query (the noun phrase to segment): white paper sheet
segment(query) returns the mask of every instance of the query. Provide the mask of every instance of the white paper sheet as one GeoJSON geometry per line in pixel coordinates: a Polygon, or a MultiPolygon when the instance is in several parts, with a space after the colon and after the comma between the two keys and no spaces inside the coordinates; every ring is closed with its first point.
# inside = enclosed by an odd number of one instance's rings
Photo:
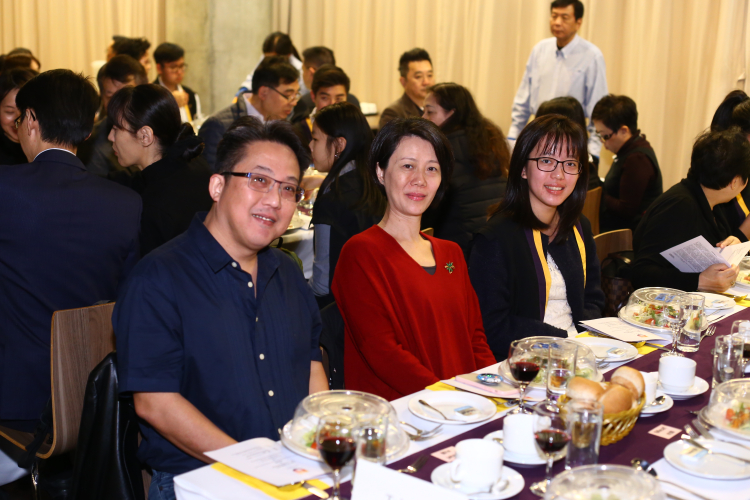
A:
{"type": "Polygon", "coordinates": [[[286,449],[280,441],[273,441],[267,438],[255,438],[232,445],[224,448],[205,453],[211,458],[234,469],[273,485],[280,486],[315,478],[326,473],[319,462],[302,457],[286,449]]]}
{"type": "Polygon", "coordinates": [[[616,339],[628,342],[655,341],[658,342],[667,340],[665,338],[637,327],[630,325],[615,317],[608,317],[580,322],[587,330],[591,330],[608,335],[616,339]]]}
{"type": "Polygon", "coordinates": [[[739,265],[740,261],[750,250],[750,242],[730,245],[723,249],[711,246],[703,236],[699,236],[662,252],[660,254],[682,272],[691,273],[700,273],[712,265],[717,264],[724,264],[728,266],[739,265]]]}
{"type": "Polygon", "coordinates": [[[419,499],[442,500],[468,500],[467,496],[458,492],[448,490],[428,482],[367,461],[358,461],[351,500],[412,500],[419,499]]]}

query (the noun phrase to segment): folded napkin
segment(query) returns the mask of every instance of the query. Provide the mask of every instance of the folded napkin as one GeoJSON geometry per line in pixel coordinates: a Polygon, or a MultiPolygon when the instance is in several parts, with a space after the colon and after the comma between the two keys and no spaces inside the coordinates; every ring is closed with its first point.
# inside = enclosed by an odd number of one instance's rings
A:
{"type": "MultiPolygon", "coordinates": [[[[425,388],[428,390],[433,391],[457,391],[461,390],[456,387],[447,384],[443,382],[438,382],[425,388]]],[[[494,402],[499,410],[507,410],[508,406],[505,404],[507,400],[498,397],[494,397],[484,396],[494,402]]]]}
{"type": "MultiPolygon", "coordinates": [[[[639,355],[644,355],[652,352],[656,350],[656,348],[645,346],[645,342],[641,342],[632,345],[637,348],[639,355]]],[[[578,335],[576,338],[580,338],[589,337],[595,338],[597,337],[586,332],[578,335]]],[[[616,359],[607,361],[612,361],[616,362],[616,359]]]]}
{"type": "MultiPolygon", "coordinates": [[[[243,483],[262,492],[271,497],[280,500],[294,500],[303,498],[311,495],[310,491],[300,486],[290,491],[282,491],[277,487],[231,468],[223,464],[217,462],[210,466],[214,469],[243,483]]],[[[309,480],[308,483],[324,491],[330,487],[327,484],[319,480],[309,480]]]]}

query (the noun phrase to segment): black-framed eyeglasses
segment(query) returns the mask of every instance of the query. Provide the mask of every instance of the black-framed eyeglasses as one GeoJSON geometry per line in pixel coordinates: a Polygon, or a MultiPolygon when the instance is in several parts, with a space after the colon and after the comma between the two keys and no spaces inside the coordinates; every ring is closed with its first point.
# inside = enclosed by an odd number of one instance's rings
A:
{"type": "Polygon", "coordinates": [[[187,63],[184,63],[180,65],[170,65],[164,64],[164,68],[171,71],[187,71],[189,67],[187,63]]]}
{"type": "Polygon", "coordinates": [[[535,161],[539,170],[545,172],[553,172],[559,164],[562,164],[562,169],[565,174],[574,175],[580,174],[582,167],[581,162],[574,160],[566,160],[560,161],[550,157],[539,157],[537,158],[527,158],[531,161],[535,161]]]}
{"type": "MultiPolygon", "coordinates": [[[[18,130],[20,126],[20,125],[25,117],[25,112],[19,115],[19,116],[14,122],[15,129],[18,130]]],[[[33,112],[34,111],[28,110],[32,118],[32,119],[36,120],[36,118],[33,112]]]]}
{"type": "Polygon", "coordinates": [[[268,87],[286,99],[290,102],[298,101],[301,97],[302,96],[301,92],[298,91],[294,94],[290,96],[283,93],[273,87],[268,87]]]}
{"type": "Polygon", "coordinates": [[[248,177],[248,187],[256,192],[269,193],[275,184],[279,183],[279,193],[282,199],[289,201],[300,202],[304,196],[305,190],[296,184],[277,180],[265,175],[256,173],[234,172],[224,172],[221,174],[239,177],[248,177]]]}
{"type": "Polygon", "coordinates": [[[616,134],[616,132],[613,132],[609,134],[600,134],[599,132],[595,132],[596,136],[600,138],[602,141],[606,141],[616,134]]]}

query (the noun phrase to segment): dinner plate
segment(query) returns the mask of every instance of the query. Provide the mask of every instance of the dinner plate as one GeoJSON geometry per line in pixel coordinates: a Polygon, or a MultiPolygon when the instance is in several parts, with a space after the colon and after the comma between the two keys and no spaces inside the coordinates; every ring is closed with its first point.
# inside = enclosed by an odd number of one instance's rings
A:
{"type": "Polygon", "coordinates": [[[466,392],[452,391],[440,391],[413,397],[408,405],[410,411],[419,418],[433,422],[444,424],[457,425],[477,423],[489,419],[497,413],[497,407],[495,403],[487,398],[466,392]],[[472,416],[465,417],[455,412],[456,408],[471,406],[478,411],[472,416]],[[441,411],[445,416],[453,420],[447,420],[431,409],[426,407],[419,403],[421,399],[441,411]]]}
{"type": "Polygon", "coordinates": [[[616,362],[627,361],[635,358],[638,354],[637,348],[630,344],[614,339],[595,337],[580,337],[580,338],[571,339],[588,346],[594,353],[597,357],[598,361],[609,362],[616,362]],[[611,355],[608,351],[619,348],[625,351],[618,356],[611,355]]]}
{"type": "MultiPolygon", "coordinates": [[[[750,478],[750,464],[725,456],[708,453],[700,458],[690,458],[682,453],[692,448],[689,444],[682,441],[676,441],[668,445],[664,450],[664,457],[671,465],[685,473],[706,479],[735,480],[750,478]]],[[[705,440],[699,437],[698,442],[707,448],[720,452],[729,454],[750,460],[750,451],[734,444],[713,440],[705,440]]]]}
{"type": "MultiPolygon", "coordinates": [[[[468,498],[479,500],[500,500],[512,497],[521,492],[525,486],[525,482],[522,476],[516,471],[506,466],[503,466],[502,473],[502,479],[508,480],[508,484],[503,490],[495,492],[472,495],[468,498]]],[[[445,463],[434,469],[431,474],[431,481],[438,486],[465,494],[474,493],[474,492],[463,490],[460,483],[452,482],[450,475],[450,463],[445,463]]]]}
{"type": "MultiPolygon", "coordinates": [[[[522,454],[511,451],[507,449],[503,445],[504,451],[504,461],[516,464],[529,466],[534,465],[546,465],[546,459],[537,453],[533,455],[529,454],[522,454]]],[[[492,440],[495,438],[503,439],[504,434],[502,429],[488,434],[482,439],[488,440],[492,440]]],[[[554,460],[556,461],[566,456],[567,446],[563,451],[556,453],[554,460]]]]}
{"type": "MultiPolygon", "coordinates": [[[[618,313],[618,317],[623,321],[633,326],[649,331],[653,333],[664,335],[668,335],[671,340],[671,329],[668,327],[663,327],[651,326],[641,322],[636,321],[630,318],[626,311],[627,307],[622,307],[618,313]]],[[[702,326],[701,331],[708,327],[708,320],[704,319],[702,326]]]]}
{"type": "Polygon", "coordinates": [[[750,271],[740,271],[736,280],[734,287],[738,287],[745,290],[750,290],[750,282],[745,282],[744,279],[750,280],[750,271]]]}
{"type": "Polygon", "coordinates": [[[674,406],[674,400],[670,396],[665,394],[662,390],[656,390],[656,397],[665,396],[665,401],[660,405],[655,406],[645,405],[640,414],[640,416],[644,417],[648,417],[653,415],[667,411],[674,406]]]}
{"type": "Polygon", "coordinates": [[[305,222],[300,215],[299,212],[295,212],[294,216],[293,216],[287,229],[287,231],[294,231],[301,228],[305,225],[305,222]]]}
{"type": "Polygon", "coordinates": [[[658,385],[665,394],[671,396],[672,399],[677,400],[682,400],[689,399],[704,393],[709,389],[710,385],[706,380],[696,376],[692,387],[686,391],[678,392],[665,389],[658,381],[658,385]]]}
{"type": "Polygon", "coordinates": [[[705,300],[704,305],[704,309],[714,311],[721,310],[725,310],[734,308],[736,304],[734,300],[728,297],[716,294],[701,292],[693,292],[696,294],[704,296],[705,300]]]}

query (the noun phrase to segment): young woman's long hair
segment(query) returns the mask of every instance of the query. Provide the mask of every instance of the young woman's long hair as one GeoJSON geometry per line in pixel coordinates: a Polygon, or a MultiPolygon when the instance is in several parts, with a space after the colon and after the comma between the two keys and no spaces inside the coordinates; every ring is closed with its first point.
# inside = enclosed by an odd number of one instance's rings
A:
{"type": "Polygon", "coordinates": [[[433,86],[429,90],[434,96],[438,104],[444,109],[454,113],[439,127],[446,134],[459,130],[464,131],[468,140],[470,160],[477,168],[477,177],[483,180],[498,172],[507,177],[510,157],[510,152],[505,136],[499,128],[481,114],[469,90],[462,86],[454,83],[442,83],[433,86]]]}
{"type": "Polygon", "coordinates": [[[557,209],[560,217],[554,242],[561,242],[566,240],[581,215],[588,188],[588,156],[586,135],[579,125],[562,115],[552,114],[537,118],[528,124],[519,135],[511,157],[506,193],[502,202],[491,211],[490,218],[497,215],[508,216],[521,226],[533,229],[543,230],[550,227],[538,219],[534,213],[531,206],[528,180],[522,177],[523,168],[538,168],[529,159],[536,146],[542,144],[540,155],[549,155],[566,147],[566,153],[580,162],[582,168],[572,193],[557,209]]]}
{"type": "Polygon", "coordinates": [[[375,184],[369,173],[368,164],[368,155],[373,139],[372,131],[365,117],[357,106],[347,102],[342,102],[327,106],[317,113],[315,119],[315,124],[328,138],[326,146],[329,151],[333,148],[335,139],[342,137],[346,140],[346,146],[334,161],[330,171],[319,189],[322,194],[330,185],[333,190],[338,190],[339,173],[349,163],[353,161],[357,172],[363,183],[363,196],[352,208],[361,209],[374,215],[380,215],[384,213],[385,207],[385,199],[380,190],[375,184]]]}
{"type": "MultiPolygon", "coordinates": [[[[737,120],[733,119],[734,112],[738,107],[744,103],[746,109],[750,99],[747,94],[741,90],[733,90],[726,96],[715,112],[710,127],[710,131],[720,131],[725,130],[734,125],[740,126],[744,132],[745,127],[737,120]]],[[[750,122],[744,124],[747,126],[750,122]]]]}

